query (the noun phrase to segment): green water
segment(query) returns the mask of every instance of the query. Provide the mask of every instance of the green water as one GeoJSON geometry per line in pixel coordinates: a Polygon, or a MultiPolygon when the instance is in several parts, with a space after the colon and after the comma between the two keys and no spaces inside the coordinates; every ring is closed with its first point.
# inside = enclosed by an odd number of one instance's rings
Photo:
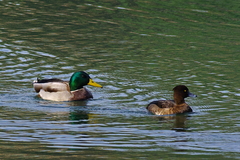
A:
{"type": "Polygon", "coordinates": [[[178,0],[170,1],[117,1],[113,0],[103,1],[51,1],[25,0],[13,1],[5,0],[0,2],[0,108],[0,159],[173,159],[239,159],[240,128],[239,117],[240,94],[239,73],[239,51],[240,3],[236,1],[182,1],[178,0]],[[32,82],[36,77],[47,78],[53,77],[68,80],[73,72],[84,69],[97,82],[105,87],[101,88],[88,87],[93,93],[94,99],[88,101],[72,102],[53,102],[43,100],[37,97],[32,87],[32,82]],[[145,107],[151,100],[172,98],[172,88],[179,84],[184,84],[199,97],[185,99],[195,112],[192,114],[164,116],[152,116],[146,112],[145,107]]]}

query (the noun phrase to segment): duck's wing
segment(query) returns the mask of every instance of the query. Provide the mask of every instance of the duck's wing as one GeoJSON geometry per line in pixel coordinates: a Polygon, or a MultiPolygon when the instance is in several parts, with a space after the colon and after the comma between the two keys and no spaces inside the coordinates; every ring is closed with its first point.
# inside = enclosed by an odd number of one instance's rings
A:
{"type": "Polygon", "coordinates": [[[148,104],[148,106],[153,105],[155,105],[160,108],[169,108],[174,107],[175,103],[174,100],[157,100],[159,101],[154,101],[148,104]]]}
{"type": "Polygon", "coordinates": [[[64,80],[56,79],[43,79],[41,80],[37,79],[37,80],[33,82],[33,86],[35,90],[37,93],[41,91],[39,90],[44,90],[46,92],[55,92],[66,91],[70,92],[70,88],[68,82],[62,81],[64,80]]]}
{"type": "Polygon", "coordinates": [[[157,101],[154,101],[149,104],[148,105],[146,108],[147,110],[153,114],[157,115],[161,115],[172,114],[172,112],[171,111],[175,104],[173,100],[161,100],[157,101]]]}
{"type": "Polygon", "coordinates": [[[55,82],[65,82],[63,80],[55,78],[49,79],[41,79],[37,78],[37,80],[33,82],[36,83],[42,83],[55,82]]]}

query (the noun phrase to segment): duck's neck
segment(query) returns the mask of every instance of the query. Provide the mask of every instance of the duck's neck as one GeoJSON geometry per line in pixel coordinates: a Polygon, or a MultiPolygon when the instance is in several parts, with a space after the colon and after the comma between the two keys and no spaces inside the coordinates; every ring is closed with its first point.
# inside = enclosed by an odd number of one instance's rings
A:
{"type": "Polygon", "coordinates": [[[179,96],[178,94],[174,94],[174,100],[177,105],[185,103],[184,97],[179,96]]]}
{"type": "Polygon", "coordinates": [[[79,86],[74,84],[69,84],[70,88],[70,92],[71,91],[77,90],[83,88],[83,86],[79,86]]]}

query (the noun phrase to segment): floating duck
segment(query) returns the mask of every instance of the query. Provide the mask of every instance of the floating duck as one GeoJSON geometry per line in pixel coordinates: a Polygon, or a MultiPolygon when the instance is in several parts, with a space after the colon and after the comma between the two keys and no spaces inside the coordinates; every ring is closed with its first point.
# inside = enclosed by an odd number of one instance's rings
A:
{"type": "Polygon", "coordinates": [[[71,77],[69,82],[54,78],[50,79],[38,79],[32,83],[35,90],[39,95],[42,99],[56,101],[68,101],[85,100],[91,98],[93,98],[92,93],[84,87],[82,86],[89,85],[97,87],[102,87],[101,85],[93,81],[87,73],[83,71],[78,71],[80,72],[75,72],[71,77]]]}
{"type": "Polygon", "coordinates": [[[161,115],[176,114],[181,113],[192,112],[192,110],[190,106],[187,103],[186,104],[184,99],[187,97],[197,97],[197,95],[195,95],[189,92],[189,89],[184,85],[179,85],[173,88],[174,94],[173,93],[174,100],[162,100],[154,101],[148,104],[149,105],[145,108],[151,113],[157,115],[161,115]]]}

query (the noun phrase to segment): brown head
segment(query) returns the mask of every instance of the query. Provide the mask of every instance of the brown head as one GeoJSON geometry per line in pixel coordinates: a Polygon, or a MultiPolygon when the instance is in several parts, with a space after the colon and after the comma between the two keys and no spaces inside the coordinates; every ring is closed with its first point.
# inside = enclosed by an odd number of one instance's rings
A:
{"type": "Polygon", "coordinates": [[[180,104],[185,103],[184,98],[189,97],[197,97],[197,95],[195,95],[189,92],[189,89],[184,85],[179,85],[173,88],[174,94],[174,100],[176,104],[180,104]]]}

